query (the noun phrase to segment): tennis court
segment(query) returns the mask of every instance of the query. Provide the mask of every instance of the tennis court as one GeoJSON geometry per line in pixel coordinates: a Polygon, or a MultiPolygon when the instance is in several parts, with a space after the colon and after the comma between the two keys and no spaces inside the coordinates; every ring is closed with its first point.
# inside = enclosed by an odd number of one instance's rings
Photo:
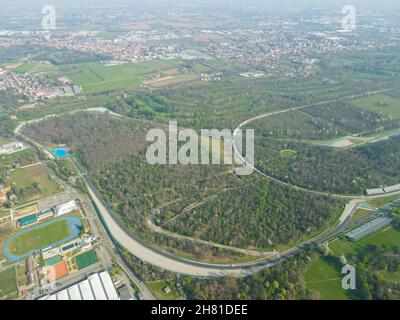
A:
{"type": "Polygon", "coordinates": [[[58,256],[55,256],[51,258],[44,260],[44,266],[47,266],[54,265],[62,260],[62,257],[60,255],[56,255],[58,256]]]}

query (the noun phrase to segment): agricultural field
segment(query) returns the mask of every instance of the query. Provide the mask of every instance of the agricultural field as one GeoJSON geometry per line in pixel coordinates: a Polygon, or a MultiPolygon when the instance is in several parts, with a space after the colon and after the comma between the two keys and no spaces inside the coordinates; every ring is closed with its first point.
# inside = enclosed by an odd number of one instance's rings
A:
{"type": "Polygon", "coordinates": [[[62,240],[70,236],[71,234],[66,220],[60,220],[48,224],[42,227],[35,228],[29,231],[19,235],[12,239],[7,249],[13,255],[17,256],[24,255],[39,248],[42,248],[62,240]]]}
{"type": "Polygon", "coordinates": [[[0,272],[0,298],[16,292],[18,290],[16,272],[14,267],[12,267],[0,272]]]}
{"type": "Polygon", "coordinates": [[[71,79],[76,85],[81,85],[85,93],[90,94],[123,89],[136,88],[141,84],[143,80],[149,78],[150,75],[155,75],[179,65],[183,62],[179,60],[168,60],[164,61],[161,61],[137,63],[129,63],[120,65],[106,66],[100,63],[92,63],[77,65],[73,65],[61,68],[71,79]]]}
{"type": "Polygon", "coordinates": [[[368,111],[385,114],[395,119],[400,119],[400,98],[393,97],[388,95],[378,94],[380,95],[375,95],[364,98],[352,100],[351,104],[359,108],[368,110],[368,111]]]}
{"type": "Polygon", "coordinates": [[[304,276],[307,290],[319,291],[319,298],[323,300],[348,300],[349,297],[346,291],[342,288],[341,283],[343,276],[340,271],[340,265],[337,265],[336,261],[333,261],[327,257],[318,256],[318,258],[310,264],[304,276]]]}
{"type": "Polygon", "coordinates": [[[11,185],[15,188],[15,193],[17,196],[17,200],[18,204],[20,204],[35,200],[55,194],[62,191],[61,187],[49,177],[40,164],[31,166],[17,169],[11,172],[9,181],[11,185]]]}
{"type": "Polygon", "coordinates": [[[38,62],[32,62],[30,63],[25,63],[15,68],[15,71],[21,73],[50,73],[55,71],[55,69],[54,65],[50,63],[38,62]]]}

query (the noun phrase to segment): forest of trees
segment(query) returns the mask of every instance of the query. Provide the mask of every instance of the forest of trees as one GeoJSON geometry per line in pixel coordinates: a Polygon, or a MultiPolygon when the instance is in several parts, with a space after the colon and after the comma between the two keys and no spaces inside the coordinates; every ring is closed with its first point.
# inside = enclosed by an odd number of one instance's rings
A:
{"type": "Polygon", "coordinates": [[[146,125],[139,123],[135,120],[114,119],[106,115],[94,115],[78,113],[71,116],[51,119],[27,127],[24,132],[35,138],[53,143],[65,143],[70,146],[88,168],[91,179],[100,191],[107,202],[127,225],[147,239],[163,244],[177,242],[149,231],[147,221],[150,217],[158,224],[171,231],[201,239],[241,247],[271,248],[277,245],[290,243],[324,230],[344,205],[341,202],[324,197],[295,191],[274,184],[255,174],[244,178],[237,177],[231,171],[232,167],[227,165],[150,165],[146,160],[144,154],[146,125]],[[185,208],[209,198],[213,198],[193,210],[182,213],[185,208]]]}
{"type": "Polygon", "coordinates": [[[343,149],[292,142],[275,141],[271,139],[257,139],[256,144],[257,166],[264,172],[283,181],[306,188],[333,193],[363,194],[367,188],[375,188],[397,184],[400,178],[399,174],[400,162],[400,137],[396,136],[378,143],[368,144],[348,149],[343,149]],[[295,151],[295,155],[291,157],[283,157],[280,151],[288,149],[295,151]]]}

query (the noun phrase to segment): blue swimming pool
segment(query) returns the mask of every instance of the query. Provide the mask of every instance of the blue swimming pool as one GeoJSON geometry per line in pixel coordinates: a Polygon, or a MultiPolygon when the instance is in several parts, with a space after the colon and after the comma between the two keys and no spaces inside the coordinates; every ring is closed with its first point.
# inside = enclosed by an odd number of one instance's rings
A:
{"type": "Polygon", "coordinates": [[[56,148],[58,149],[54,149],[50,151],[52,154],[58,158],[65,158],[70,156],[69,152],[64,148],[56,148]]]}
{"type": "Polygon", "coordinates": [[[3,246],[2,251],[5,256],[9,262],[12,262],[26,258],[31,255],[33,251],[20,256],[16,256],[12,254],[7,250],[11,242],[18,236],[31,231],[35,229],[40,228],[45,226],[62,220],[66,220],[70,231],[70,235],[64,239],[41,248],[36,248],[35,252],[45,248],[53,248],[62,244],[63,243],[67,242],[79,237],[81,231],[82,225],[81,218],[77,216],[67,216],[55,219],[34,226],[30,228],[25,229],[15,234],[7,240],[3,246]]]}

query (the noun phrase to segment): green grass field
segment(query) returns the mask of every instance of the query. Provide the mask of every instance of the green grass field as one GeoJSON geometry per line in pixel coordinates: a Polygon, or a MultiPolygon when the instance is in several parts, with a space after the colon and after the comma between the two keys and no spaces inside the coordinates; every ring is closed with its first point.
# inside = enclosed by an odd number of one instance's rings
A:
{"type": "Polygon", "coordinates": [[[46,172],[44,170],[41,165],[36,165],[28,167],[22,168],[13,171],[10,175],[10,182],[18,188],[24,188],[30,186],[35,182],[39,185],[41,192],[40,194],[36,194],[32,196],[24,196],[20,199],[18,199],[19,204],[49,196],[62,191],[61,187],[57,183],[50,179],[46,172]]]}
{"type": "Polygon", "coordinates": [[[380,278],[383,278],[381,279],[388,282],[392,282],[399,283],[400,281],[400,272],[394,272],[384,271],[380,273],[380,278]]]}
{"type": "Polygon", "coordinates": [[[307,270],[305,274],[305,280],[307,289],[312,290],[318,291],[320,294],[320,299],[325,300],[345,300],[349,299],[349,298],[345,290],[341,288],[341,283],[343,275],[341,274],[339,269],[331,262],[327,258],[320,256],[317,260],[311,263],[307,270]]]}
{"type": "Polygon", "coordinates": [[[353,100],[350,103],[356,107],[365,109],[374,112],[384,113],[390,115],[394,118],[400,119],[400,99],[395,98],[384,95],[375,95],[367,97],[353,100]]]}
{"type": "Polygon", "coordinates": [[[393,196],[382,198],[380,198],[370,201],[370,203],[373,207],[378,208],[382,207],[387,204],[400,198],[400,196],[399,195],[395,195],[393,196]]]}
{"type": "Polygon", "coordinates": [[[0,218],[2,218],[10,215],[10,210],[8,209],[2,209],[1,207],[0,212],[0,218]]]}
{"type": "Polygon", "coordinates": [[[91,250],[89,251],[88,251],[75,257],[75,261],[78,269],[79,270],[83,269],[97,262],[98,261],[97,256],[95,250],[91,250]]]}
{"type": "Polygon", "coordinates": [[[147,282],[147,284],[150,289],[157,299],[164,300],[176,300],[179,296],[179,295],[174,286],[167,281],[150,281],[152,282],[147,282]],[[169,287],[171,291],[168,293],[166,293],[162,290],[166,287],[169,287]]]}
{"type": "Polygon", "coordinates": [[[54,65],[53,65],[49,63],[41,63],[34,62],[30,63],[25,63],[15,69],[16,72],[21,73],[33,73],[48,72],[54,69],[54,65]]]}
{"type": "Polygon", "coordinates": [[[34,150],[32,148],[28,148],[8,155],[5,155],[0,157],[0,163],[1,167],[6,168],[4,169],[11,170],[14,166],[15,164],[19,164],[21,166],[32,164],[36,162],[36,158],[34,150]]]}
{"type": "Polygon", "coordinates": [[[357,242],[352,242],[348,240],[344,239],[338,239],[330,243],[329,246],[333,253],[338,256],[351,254],[355,254],[359,249],[368,245],[374,245],[379,246],[383,245],[394,246],[400,244],[400,231],[392,227],[388,227],[369,236],[357,242]]]}
{"type": "Polygon", "coordinates": [[[146,77],[152,74],[156,74],[176,66],[183,62],[179,60],[164,60],[162,61],[155,61],[139,63],[130,63],[112,66],[106,66],[100,63],[91,63],[68,66],[63,69],[75,84],[81,85],[85,93],[98,93],[108,91],[127,89],[138,87],[146,77]]]}
{"type": "Polygon", "coordinates": [[[17,283],[15,267],[11,267],[13,268],[10,268],[0,272],[0,297],[3,297],[7,295],[15,292],[18,290],[17,283]]]}
{"type": "Polygon", "coordinates": [[[18,236],[12,240],[8,248],[9,252],[14,255],[23,255],[39,248],[41,248],[64,239],[70,235],[70,231],[66,220],[60,220],[39,228],[34,229],[18,236]]]}
{"type": "Polygon", "coordinates": [[[297,152],[293,150],[287,149],[283,150],[280,151],[282,157],[287,158],[292,158],[296,156],[297,152]]]}

